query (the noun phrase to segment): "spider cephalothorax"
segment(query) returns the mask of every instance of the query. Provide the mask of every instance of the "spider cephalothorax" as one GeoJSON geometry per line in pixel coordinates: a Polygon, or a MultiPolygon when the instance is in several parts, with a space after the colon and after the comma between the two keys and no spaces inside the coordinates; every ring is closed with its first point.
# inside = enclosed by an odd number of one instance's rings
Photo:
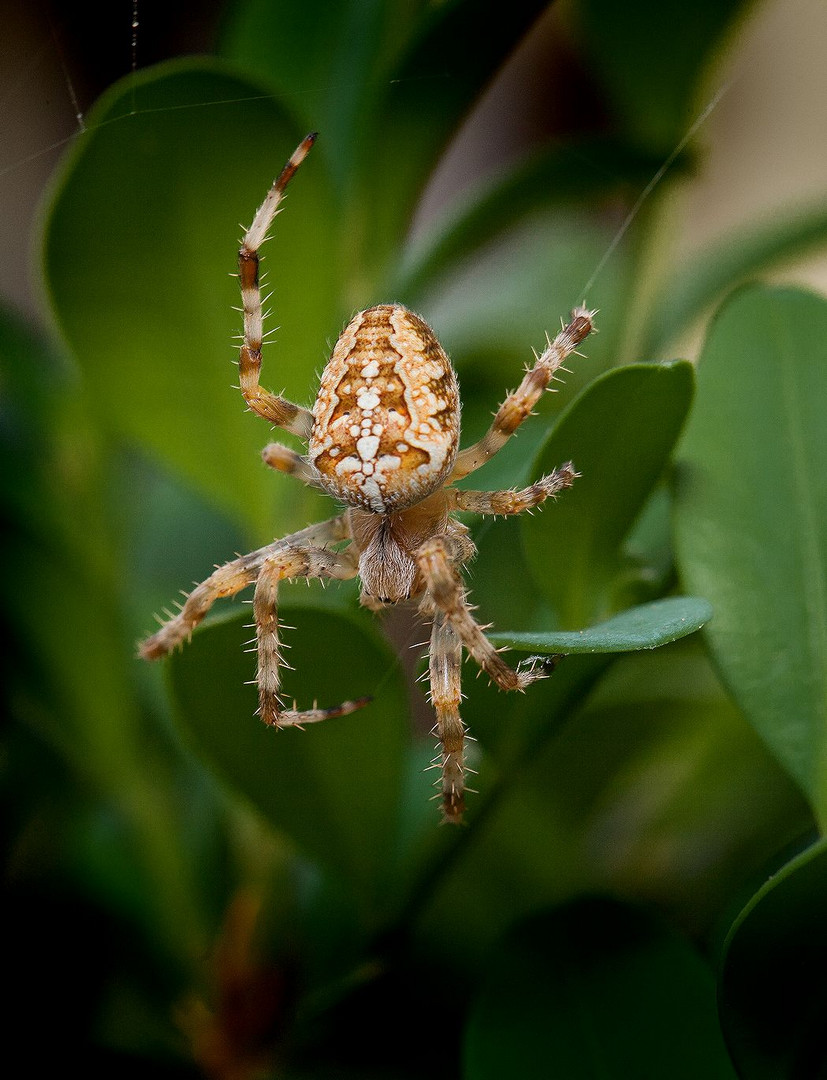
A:
{"type": "Polygon", "coordinates": [[[432,624],[429,675],[441,752],[443,813],[447,821],[460,822],[464,808],[464,726],[459,714],[461,661],[464,648],[502,690],[523,690],[543,674],[542,669],[508,667],[472,615],[459,569],[476,551],[465,526],[453,515],[456,510],[505,515],[526,511],[571,485],[576,475],[570,462],[525,489],[490,492],[462,490],[449,485],[487,463],[524,421],[567,357],[592,330],[592,312],[579,308],[526,374],[517,390],[505,399],[483,439],[459,452],[460,404],[456,376],[449,359],[426,322],[400,305],[380,305],[358,313],[343,331],[324,371],[312,411],[298,406],[260,387],[262,308],[258,279],[259,250],[274,218],[285,187],[313,144],[314,134],[303,140],[273,185],[245,237],[238,257],[245,326],[239,361],[241,391],[251,410],[308,442],[306,457],[274,442],[262,451],[266,463],[328,493],[347,507],[343,513],[223,565],[189,594],[178,613],[140,646],[143,658],[159,658],[187,639],[215,601],[253,584],[258,663],[257,680],[261,720],[274,727],[296,726],[352,712],[370,699],[364,698],[329,708],[300,711],[284,709],[279,694],[278,582],[297,577],[361,579],[362,603],[371,608],[415,599],[432,624]]]}

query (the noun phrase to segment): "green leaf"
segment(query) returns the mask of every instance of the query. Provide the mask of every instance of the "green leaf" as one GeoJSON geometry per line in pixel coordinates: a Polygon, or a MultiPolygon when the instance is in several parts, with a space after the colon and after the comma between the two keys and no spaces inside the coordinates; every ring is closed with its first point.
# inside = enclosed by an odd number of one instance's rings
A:
{"type": "Polygon", "coordinates": [[[693,373],[690,365],[683,362],[665,365],[634,365],[610,371],[593,382],[562,415],[537,458],[532,475],[536,478],[571,459],[581,476],[555,505],[521,522],[524,551],[536,583],[553,606],[561,628],[578,628],[611,614],[618,601],[614,595],[621,585],[622,543],[666,465],[689,408],[693,390],[693,373]]]}
{"type": "Polygon", "coordinates": [[[552,206],[594,203],[644,186],[661,162],[631,149],[626,145],[607,138],[597,138],[546,147],[491,179],[486,179],[468,195],[464,194],[443,212],[421,237],[415,237],[406,249],[398,285],[400,293],[415,292],[420,282],[440,273],[496,235],[516,225],[529,214],[552,206]]]}
{"type": "MultiPolygon", "coordinates": [[[[205,925],[204,910],[193,886],[197,844],[185,847],[171,823],[180,824],[167,782],[175,767],[153,740],[158,732],[142,709],[134,679],[135,663],[121,605],[124,588],[111,520],[108,488],[112,461],[90,418],[80,388],[64,356],[2,313],[0,317],[0,492],[4,514],[2,559],[15,570],[0,581],[0,609],[12,639],[8,681],[9,718],[35,734],[32,744],[61,752],[70,793],[65,807],[52,803],[56,788],[37,812],[38,830],[48,833],[51,814],[59,814],[59,856],[92,890],[144,922],[148,931],[177,960],[203,954],[205,925]],[[116,869],[110,859],[99,875],[75,843],[86,832],[88,808],[99,801],[124,863],[116,869]]],[[[202,819],[201,838],[209,832],[209,824],[202,819]]]]}
{"type": "Polygon", "coordinates": [[[693,597],[671,597],[627,610],[599,624],[577,632],[524,632],[502,631],[490,635],[495,644],[518,650],[544,654],[605,653],[626,652],[660,647],[693,633],[702,627],[712,616],[712,609],[705,600],[693,597]]]}
{"type": "MultiPolygon", "coordinates": [[[[458,367],[465,402],[484,393],[479,415],[466,409],[463,415],[463,444],[477,437],[491,422],[491,412],[521,377],[526,363],[532,362],[532,349],[542,349],[547,332],[553,334],[573,307],[582,303],[584,286],[610,241],[609,233],[572,209],[532,213],[457,264],[446,275],[423,284],[422,292],[404,299],[424,314],[458,367]]],[[[614,348],[621,331],[629,265],[628,251],[624,249],[607,267],[590,293],[590,303],[600,308],[599,332],[584,347],[586,358],[575,357],[564,389],[567,395],[614,362],[614,348]]],[[[561,399],[549,394],[540,409],[541,413],[561,399]]],[[[525,432],[519,432],[518,442],[525,441],[525,432]]],[[[491,464],[492,471],[499,462],[499,454],[491,464]]],[[[523,448],[516,453],[525,460],[523,448]]]]}
{"type": "Polygon", "coordinates": [[[731,1053],[743,1080],[775,1080],[779,1077],[806,1080],[827,1075],[827,1046],[823,1021],[827,1010],[827,986],[824,975],[827,964],[827,938],[824,927],[824,902],[827,891],[827,841],[821,840],[788,862],[759,889],[737,917],[727,937],[719,985],[719,1005],[722,1027],[731,1053]]]}
{"type": "Polygon", "coordinates": [[[284,698],[308,709],[316,699],[323,708],[372,693],[374,701],[355,713],[300,730],[273,731],[256,718],[256,690],[250,683],[256,660],[242,645],[250,637],[249,614],[211,621],[194,635],[192,643],[171,660],[171,685],[178,712],[195,745],[230,784],[264,815],[270,824],[288,834],[309,854],[345,876],[374,918],[381,910],[381,888],[393,848],[402,779],[408,709],[399,669],[394,658],[361,619],[293,602],[282,605],[279,614],[284,630],[291,671],[284,671],[284,698]]]}
{"type": "Polygon", "coordinates": [[[632,138],[653,149],[667,154],[692,122],[698,86],[712,53],[739,12],[749,6],[741,0],[699,0],[691,5],[672,5],[653,0],[634,0],[620,5],[611,0],[580,0],[578,7],[584,30],[583,43],[591,57],[594,75],[608,90],[611,105],[632,138]]]}
{"type": "Polygon", "coordinates": [[[547,6],[547,0],[515,0],[506,6],[494,0],[450,0],[446,3],[429,4],[405,51],[384,74],[379,86],[382,96],[370,126],[369,152],[363,163],[371,232],[402,239],[417,201],[445,146],[492,78],[547,6]],[[466,47],[471,26],[473,43],[466,47]]]}
{"type": "Polygon", "coordinates": [[[778,848],[811,826],[811,819],[801,794],[764,746],[717,679],[696,636],[650,653],[572,655],[550,676],[521,695],[496,694],[480,680],[465,677],[462,716],[486,753],[470,763],[481,771],[472,784],[481,794],[469,798],[468,828],[463,830],[453,856],[418,907],[417,948],[438,953],[442,962],[487,972],[492,948],[514,922],[549,904],[560,904],[592,888],[659,905],[701,935],[718,922],[721,910],[748,875],[758,872],[778,848]]]}
{"type": "Polygon", "coordinates": [[[703,312],[725,292],[757,272],[804,254],[827,242],[827,217],[821,204],[812,210],[738,229],[723,242],[706,251],[687,264],[683,263],[671,281],[667,282],[652,308],[653,314],[644,355],[658,357],[678,335],[686,331],[703,312]]]}
{"type": "MultiPolygon", "coordinates": [[[[237,286],[233,280],[241,219],[249,221],[268,187],[301,136],[271,98],[263,98],[258,87],[226,73],[214,62],[187,60],[152,69],[133,82],[113,86],[88,115],[88,127],[68,157],[47,214],[44,263],[49,292],[60,330],[80,363],[100,422],[182,473],[193,485],[262,537],[271,527],[274,480],[261,465],[257,453],[267,439],[268,427],[245,410],[235,383],[233,337],[240,329],[237,286]]],[[[311,156],[291,189],[289,209],[279,217],[265,260],[277,283],[273,305],[280,325],[277,342],[265,352],[263,383],[305,402],[314,394],[314,371],[339,325],[330,234],[330,196],[320,161],[311,156]]],[[[291,520],[306,524],[307,497],[294,487],[291,520]]]]}
{"type": "Polygon", "coordinates": [[[465,1080],[486,1080],[513,1075],[528,1080],[658,1077],[692,1080],[702,1077],[735,1080],[717,1023],[713,974],[689,944],[657,919],[634,908],[604,899],[588,899],[535,917],[524,923],[490,961],[487,978],[472,1008],[465,1036],[465,1080]]]}
{"type": "Polygon", "coordinates": [[[240,69],[276,88],[279,98],[306,130],[319,130],[324,140],[319,148],[337,177],[337,185],[343,192],[352,182],[355,162],[367,129],[366,116],[375,105],[378,75],[409,41],[415,25],[421,20],[423,4],[398,0],[325,0],[324,4],[310,0],[282,0],[278,5],[266,0],[239,0],[231,5],[221,33],[220,53],[240,69]]]}
{"type": "Polygon", "coordinates": [[[707,633],[713,654],[732,693],[762,737],[806,793],[823,821],[827,815],[827,436],[822,405],[827,398],[827,302],[795,290],[754,287],[740,291],[719,311],[702,354],[696,405],[681,448],[676,507],[676,539],[681,571],[687,588],[708,597],[716,613],[707,633]]]}
{"type": "Polygon", "coordinates": [[[352,284],[359,290],[352,303],[363,306],[380,298],[370,295],[395,257],[422,190],[446,143],[491,77],[546,7],[546,0],[516,0],[505,7],[490,0],[455,0],[438,4],[400,0],[338,0],[337,4],[292,1],[274,6],[261,0],[238,3],[225,38],[224,53],[274,86],[304,124],[319,129],[330,150],[324,149],[339,195],[341,258],[351,263],[352,284]],[[457,47],[467,37],[469,24],[474,26],[473,48],[457,47]]]}

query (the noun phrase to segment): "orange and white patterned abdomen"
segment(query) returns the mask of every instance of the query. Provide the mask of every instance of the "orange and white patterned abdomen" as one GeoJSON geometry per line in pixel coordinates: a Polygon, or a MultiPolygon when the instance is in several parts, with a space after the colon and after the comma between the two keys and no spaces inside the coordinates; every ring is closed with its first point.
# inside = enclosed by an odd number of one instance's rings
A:
{"type": "Polygon", "coordinates": [[[328,493],[348,504],[380,514],[401,510],[420,502],[444,483],[452,469],[459,445],[460,407],[456,376],[449,359],[429,327],[419,316],[398,305],[380,305],[357,314],[343,332],[322,375],[318,396],[313,409],[314,422],[308,449],[309,461],[315,466],[328,493]]]}

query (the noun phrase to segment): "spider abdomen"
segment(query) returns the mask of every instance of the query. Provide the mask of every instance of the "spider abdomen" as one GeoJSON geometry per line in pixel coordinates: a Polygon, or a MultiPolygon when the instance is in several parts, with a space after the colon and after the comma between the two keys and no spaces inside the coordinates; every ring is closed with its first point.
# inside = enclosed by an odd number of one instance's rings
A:
{"type": "Polygon", "coordinates": [[[345,503],[376,513],[387,513],[410,507],[426,498],[445,482],[453,466],[458,449],[460,409],[456,376],[449,359],[429,327],[420,317],[399,305],[381,305],[356,314],[343,332],[323,373],[313,412],[314,421],[308,449],[309,458],[328,492],[345,503]]]}

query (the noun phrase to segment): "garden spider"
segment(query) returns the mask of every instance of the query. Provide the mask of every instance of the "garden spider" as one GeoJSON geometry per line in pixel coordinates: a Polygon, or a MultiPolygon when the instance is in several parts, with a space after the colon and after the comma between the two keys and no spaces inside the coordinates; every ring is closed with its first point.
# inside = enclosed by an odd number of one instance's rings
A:
{"type": "Polygon", "coordinates": [[[526,418],[567,357],[590,332],[594,313],[580,307],[497,411],[491,427],[479,442],[459,452],[460,404],[457,379],[449,359],[423,319],[398,304],[376,306],[357,314],[343,331],[324,370],[313,410],[302,408],[260,387],[263,305],[258,280],[259,250],[276,215],[284,190],[316,139],[312,133],[300,144],[272,186],[244,238],[239,255],[244,327],[239,363],[241,392],[252,411],[308,442],[306,457],[274,442],[263,449],[267,465],[322,490],[346,505],[344,512],[220,566],[187,596],[178,613],[139,646],[142,658],[159,659],[187,639],[215,601],[255,584],[253,604],[258,660],[256,679],[261,720],[274,728],[295,727],[350,713],[369,701],[363,698],[326,709],[285,710],[279,696],[278,583],[289,578],[361,578],[361,603],[372,609],[416,599],[422,614],[431,620],[430,687],[440,745],[441,793],[444,820],[461,822],[465,792],[464,725],[460,717],[460,670],[463,648],[501,689],[522,691],[545,672],[532,664],[509,668],[473,616],[459,570],[476,552],[466,526],[454,517],[454,510],[505,516],[526,511],[572,485],[577,473],[569,462],[525,489],[489,492],[456,489],[449,484],[474,472],[497,452],[526,418]]]}

